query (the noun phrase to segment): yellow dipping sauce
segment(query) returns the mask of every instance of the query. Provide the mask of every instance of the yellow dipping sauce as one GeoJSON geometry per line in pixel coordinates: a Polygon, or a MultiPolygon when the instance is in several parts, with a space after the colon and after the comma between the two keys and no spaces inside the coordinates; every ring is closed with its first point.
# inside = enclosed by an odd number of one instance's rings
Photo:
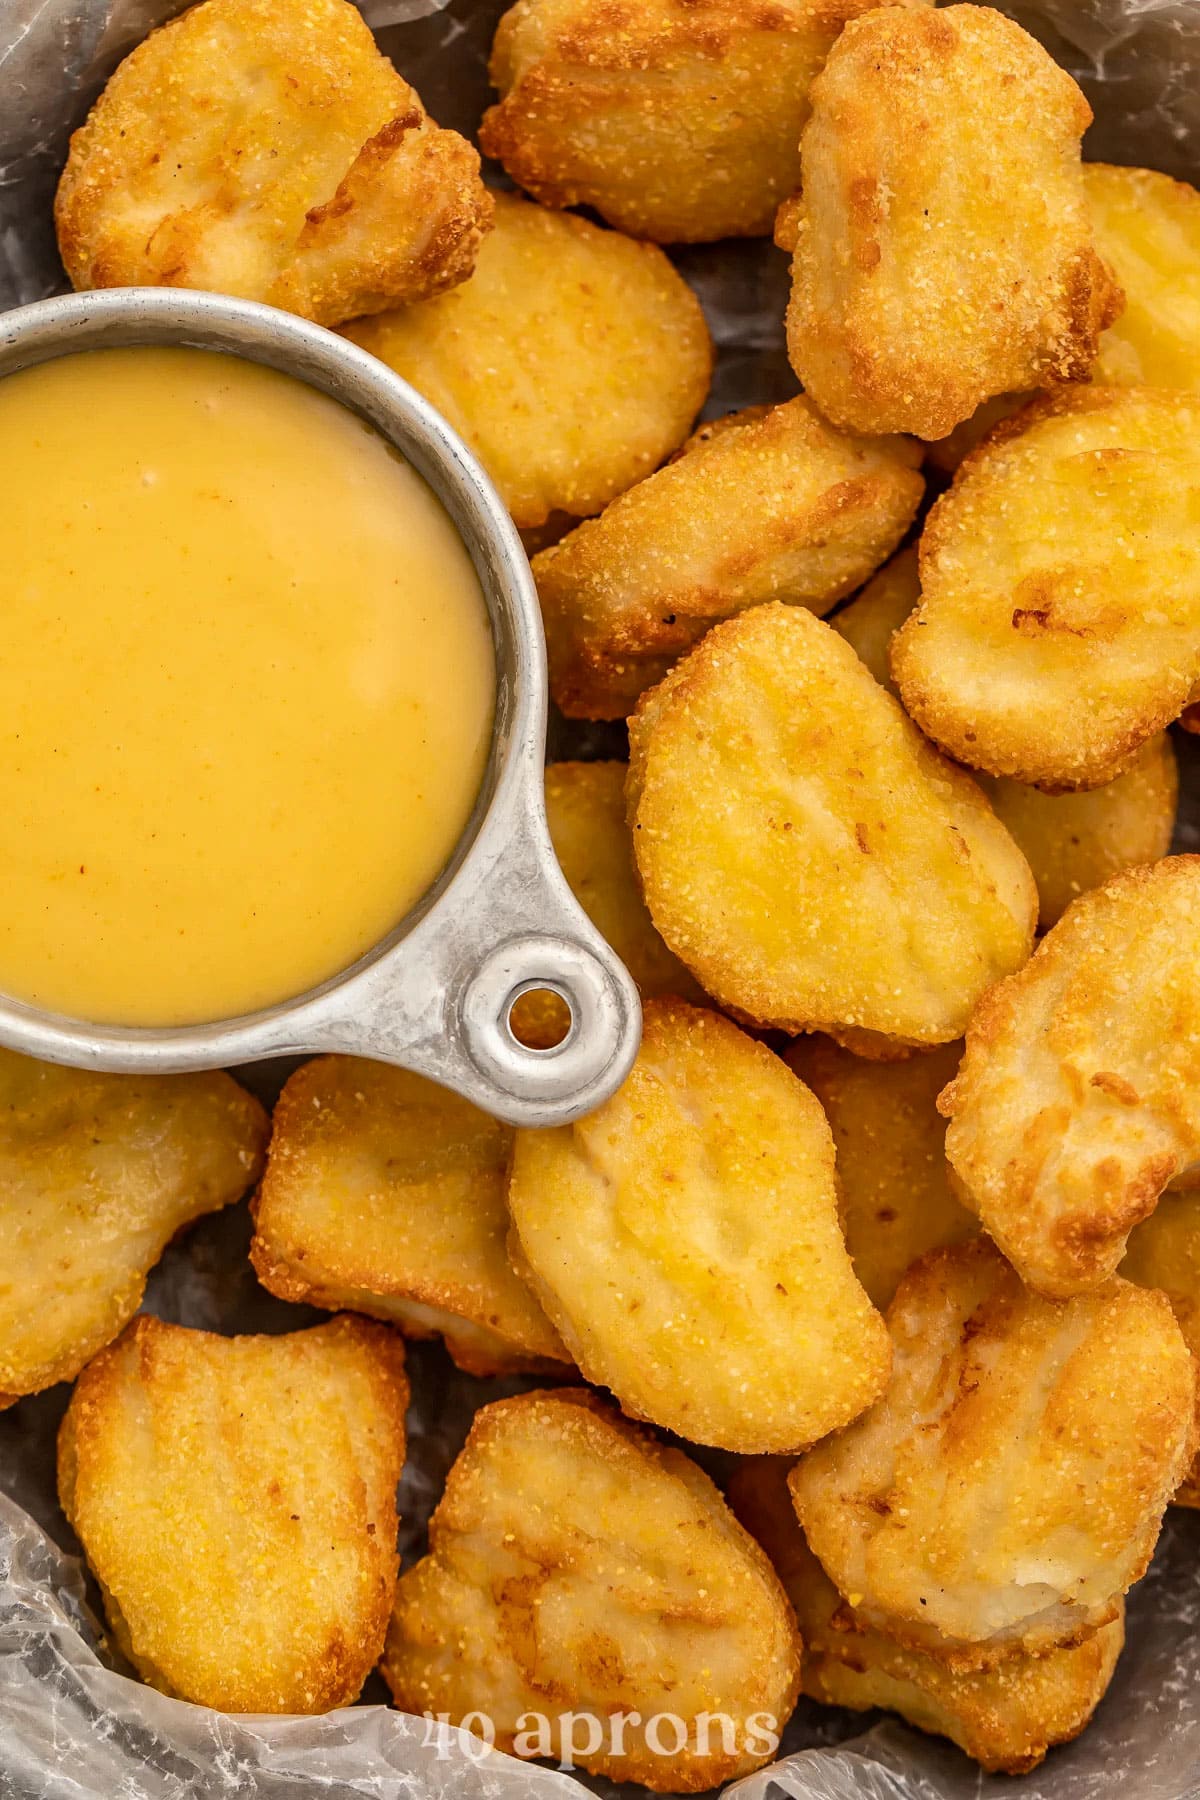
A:
{"type": "Polygon", "coordinates": [[[72,354],[0,380],[0,991],[91,1022],[162,1026],[222,1019],[297,995],[349,964],[390,930],[438,877],[467,823],[486,767],[494,703],[494,652],[484,598],[468,554],[444,510],[411,466],[353,414],[298,381],[245,361],[195,350],[138,348],[72,354]]]}

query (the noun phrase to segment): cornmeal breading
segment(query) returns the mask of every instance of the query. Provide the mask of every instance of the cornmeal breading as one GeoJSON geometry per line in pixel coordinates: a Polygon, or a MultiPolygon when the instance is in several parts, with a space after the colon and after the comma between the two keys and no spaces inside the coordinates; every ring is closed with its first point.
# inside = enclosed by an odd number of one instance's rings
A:
{"type": "Polygon", "coordinates": [[[701,1791],[764,1764],[776,1747],[760,1731],[781,1733],[798,1691],[799,1646],[791,1609],[766,1556],[732,1516],[713,1484],[685,1454],[661,1445],[588,1391],[567,1390],[502,1400],[480,1410],[430,1525],[430,1553],[402,1576],[382,1667],[398,1706],[409,1712],[446,1716],[455,1723],[484,1715],[494,1724],[496,1746],[516,1755],[562,1755],[566,1716],[579,1722],[573,1760],[590,1772],[668,1792],[701,1791]],[[687,1741],[670,1755],[657,1752],[645,1726],[662,1712],[683,1723],[687,1741]],[[549,1717],[553,1739],[539,1745],[527,1729],[530,1711],[549,1717]]]}
{"type": "Polygon", "coordinates": [[[148,1683],[166,1693],[227,1712],[316,1713],[352,1703],[381,1651],[398,1571],[395,1491],[403,1463],[406,1396],[402,1341],[384,1327],[348,1317],[285,1335],[226,1338],[141,1316],[87,1367],[76,1386],[59,1437],[59,1499],[101,1587],[114,1640],[148,1683]]]}
{"type": "Polygon", "coordinates": [[[888,1392],[864,1418],[807,1454],[789,1476],[793,1499],[810,1546],[847,1603],[849,1624],[859,1621],[908,1646],[938,1654],[953,1668],[987,1667],[1017,1652],[1040,1652],[1082,1640],[1120,1615],[1120,1597],[1148,1566],[1166,1504],[1189,1465],[1194,1445],[1197,1372],[1166,1297],[1118,1279],[1066,1302],[1051,1301],[1026,1288],[995,1247],[981,1239],[927,1256],[908,1271],[887,1314],[896,1358],[888,1392]]]}
{"type": "Polygon", "coordinates": [[[55,204],[59,247],[71,281],[79,289],[148,285],[199,288],[270,303],[327,325],[436,293],[468,277],[492,212],[474,148],[455,132],[440,129],[426,116],[419,97],[378,50],[358,9],[346,0],[204,0],[152,33],[122,61],[72,143],[55,204]]]}
{"type": "Polygon", "coordinates": [[[217,1072],[162,1076],[107,1074],[56,1066],[0,1049],[0,1407],[73,1376],[122,1330],[141,1302],[147,1274],[175,1233],[199,1217],[234,1202],[253,1185],[262,1169],[269,1123],[260,1104],[228,1076],[217,1072]]]}

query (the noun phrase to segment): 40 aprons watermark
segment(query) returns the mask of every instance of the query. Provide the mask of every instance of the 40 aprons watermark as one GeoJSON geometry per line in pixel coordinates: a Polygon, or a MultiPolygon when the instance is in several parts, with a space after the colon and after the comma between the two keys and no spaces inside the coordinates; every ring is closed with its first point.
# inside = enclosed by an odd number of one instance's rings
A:
{"type": "Polygon", "coordinates": [[[529,1710],[519,1716],[511,1729],[497,1727],[495,1719],[482,1711],[473,1711],[454,1721],[449,1713],[425,1714],[424,1748],[432,1748],[441,1762],[465,1754],[471,1761],[482,1762],[496,1745],[520,1757],[551,1760],[568,1771],[602,1756],[621,1757],[642,1746],[652,1755],[671,1761],[685,1754],[707,1757],[715,1753],[759,1759],[773,1757],[780,1745],[778,1721],[773,1714],[759,1713],[737,1720],[722,1712],[702,1712],[689,1719],[666,1711],[645,1716],[636,1711],[608,1714],[568,1711],[553,1715],[529,1710]]]}

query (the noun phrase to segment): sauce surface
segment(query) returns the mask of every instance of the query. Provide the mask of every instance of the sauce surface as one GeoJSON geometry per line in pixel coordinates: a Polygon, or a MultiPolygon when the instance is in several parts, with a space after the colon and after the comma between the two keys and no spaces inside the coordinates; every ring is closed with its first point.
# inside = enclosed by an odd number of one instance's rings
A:
{"type": "Polygon", "coordinates": [[[467,823],[487,764],[494,699],[494,655],[485,602],[468,553],[439,502],[412,468],[354,415],[298,381],[248,362],[195,350],[134,348],[66,356],[0,382],[0,991],[91,1022],[160,1026],[222,1019],[296,995],[348,965],[394,926],[437,878],[467,823]]]}

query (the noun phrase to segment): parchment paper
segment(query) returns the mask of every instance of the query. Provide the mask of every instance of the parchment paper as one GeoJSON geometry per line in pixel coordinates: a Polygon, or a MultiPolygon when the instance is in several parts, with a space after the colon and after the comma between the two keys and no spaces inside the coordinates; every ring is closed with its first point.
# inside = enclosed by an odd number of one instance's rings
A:
{"type": "MultiPolygon", "coordinates": [[[[493,1754],[478,1740],[395,1713],[374,1676],[360,1705],[319,1719],[233,1718],[163,1697],[130,1677],[103,1638],[95,1592],[55,1499],[54,1438],[68,1394],[64,1386],[0,1414],[0,1800],[344,1800],[580,1800],[581,1784],[612,1796],[620,1789],[493,1754]]],[[[1109,1693],[1087,1733],[1028,1778],[987,1778],[953,1748],[892,1721],[800,1704],[777,1765],[726,1790],[738,1800],[1009,1800],[1181,1800],[1200,1793],[1200,1514],[1171,1513],[1151,1574],[1130,1596],[1128,1644],[1109,1693]]],[[[0,311],[63,289],[49,209],[68,138],[119,57],[151,27],[180,10],[178,0],[0,0],[0,311]]],[[[1010,10],[1083,82],[1098,116],[1086,152],[1200,179],[1200,0],[1037,0],[1010,10]]],[[[675,258],[703,301],[720,351],[709,414],[795,392],[783,348],[786,260],[767,244],[688,248],[675,258]]],[[[488,100],[485,55],[504,0],[361,0],[380,41],[441,123],[472,133],[488,100]]],[[[221,1332],[293,1330],[324,1315],[276,1301],[258,1287],[246,1258],[250,1225],[244,1205],[202,1223],[169,1251],[151,1278],[145,1305],[162,1316],[221,1332]]],[[[455,1371],[439,1345],[411,1346],[410,1454],[401,1491],[405,1559],[420,1553],[427,1519],[477,1406],[529,1382],[478,1382],[455,1371]]],[[[1176,848],[1200,848],[1200,743],[1178,736],[1184,792],[1176,848]]],[[[614,754],[615,733],[579,731],[552,721],[552,754],[614,754]]],[[[288,1070],[261,1067],[242,1074],[269,1101],[288,1070]]]]}

